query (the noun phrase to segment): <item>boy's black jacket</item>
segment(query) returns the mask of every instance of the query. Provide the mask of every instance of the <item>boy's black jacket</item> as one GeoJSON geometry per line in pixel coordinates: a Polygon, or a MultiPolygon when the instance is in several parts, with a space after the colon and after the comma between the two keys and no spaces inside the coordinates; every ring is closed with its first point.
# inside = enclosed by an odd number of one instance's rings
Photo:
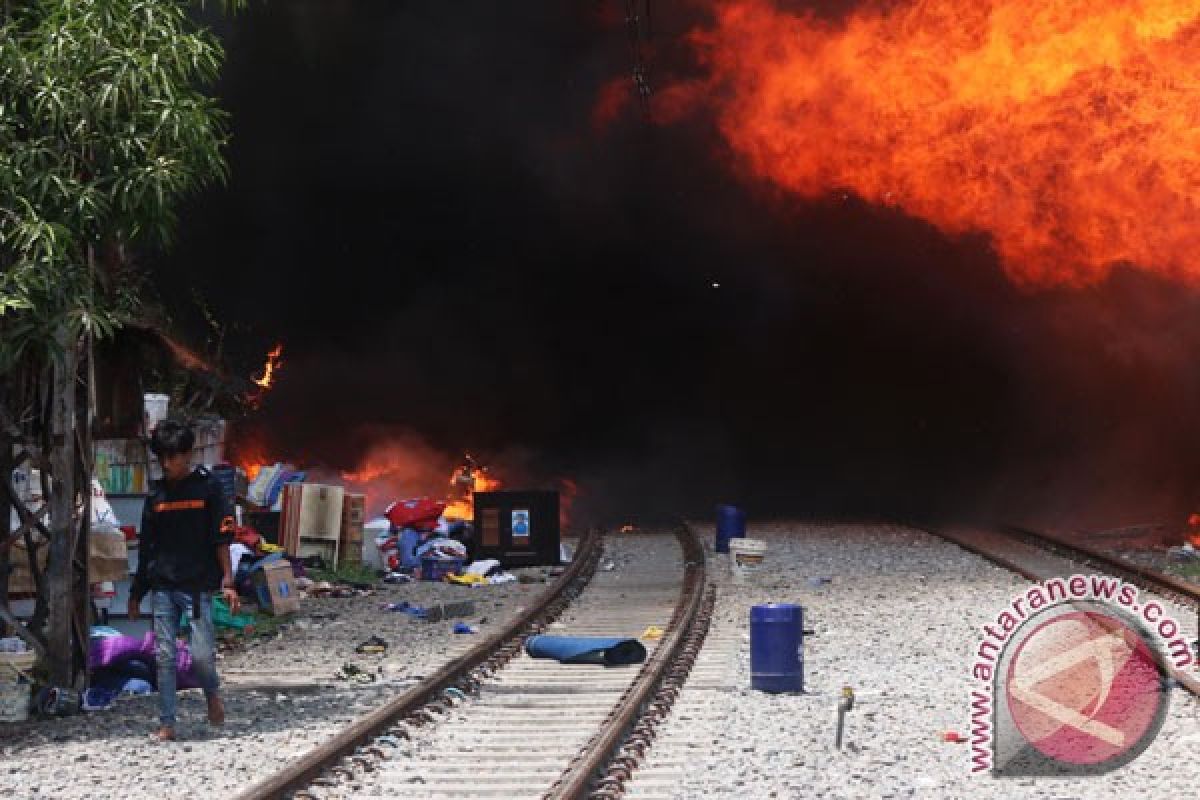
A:
{"type": "Polygon", "coordinates": [[[222,570],[216,554],[218,545],[227,545],[233,540],[234,520],[218,481],[204,467],[197,467],[191,474],[174,484],[161,479],[145,503],[139,537],[138,567],[131,591],[133,598],[139,602],[150,590],[174,590],[192,593],[220,589],[222,570]]]}

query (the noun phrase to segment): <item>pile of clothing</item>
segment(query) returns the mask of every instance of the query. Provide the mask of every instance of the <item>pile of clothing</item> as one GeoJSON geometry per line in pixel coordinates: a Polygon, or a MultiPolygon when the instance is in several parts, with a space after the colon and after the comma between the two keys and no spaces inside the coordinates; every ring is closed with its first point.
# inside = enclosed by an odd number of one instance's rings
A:
{"type": "MultiPolygon", "coordinates": [[[[146,694],[155,690],[157,683],[155,642],[153,631],[141,637],[126,636],[112,628],[97,626],[91,629],[87,662],[90,678],[90,686],[83,699],[82,710],[100,710],[109,706],[121,694],[146,694]]],[[[192,669],[192,660],[187,644],[179,642],[177,646],[177,685],[179,689],[196,688],[200,685],[192,669]]]]}
{"type": "MultiPolygon", "coordinates": [[[[283,548],[268,542],[253,528],[245,525],[235,527],[234,540],[230,547],[231,567],[239,593],[248,596],[254,596],[251,580],[254,572],[269,563],[285,558],[283,548]]],[[[293,569],[296,569],[296,561],[288,559],[293,562],[293,569]]],[[[303,575],[302,565],[297,574],[303,575]]]]}
{"type": "Polygon", "coordinates": [[[496,585],[516,582],[517,578],[513,574],[506,572],[500,562],[495,559],[484,559],[470,563],[461,574],[446,576],[445,581],[461,585],[496,585]]]}
{"type": "Polygon", "coordinates": [[[415,556],[418,561],[425,558],[433,558],[439,560],[467,560],[467,548],[462,542],[434,532],[433,536],[417,547],[414,552],[415,556]]]}
{"type": "Polygon", "coordinates": [[[468,546],[472,533],[471,524],[462,521],[445,519],[442,515],[447,503],[426,498],[416,498],[392,503],[385,511],[385,516],[390,524],[389,530],[376,537],[376,544],[382,554],[385,567],[392,573],[406,573],[420,567],[422,558],[435,558],[441,561],[465,561],[468,557],[468,546]]]}
{"type": "Polygon", "coordinates": [[[262,467],[247,489],[246,500],[254,506],[261,508],[277,511],[281,510],[282,490],[285,483],[304,482],[307,476],[305,472],[294,469],[292,466],[280,463],[262,467]]]}

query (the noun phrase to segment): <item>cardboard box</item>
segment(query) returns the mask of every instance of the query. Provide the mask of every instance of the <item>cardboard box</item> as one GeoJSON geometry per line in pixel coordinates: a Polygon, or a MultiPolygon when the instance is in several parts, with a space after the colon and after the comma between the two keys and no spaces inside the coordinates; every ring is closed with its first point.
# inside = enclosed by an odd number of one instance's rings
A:
{"type": "MultiPolygon", "coordinates": [[[[88,581],[93,584],[108,581],[124,581],[129,579],[130,573],[127,544],[124,534],[118,530],[92,529],[88,536],[88,581]]],[[[28,566],[28,554],[23,537],[15,542],[10,550],[10,564],[12,568],[9,580],[9,594],[35,594],[35,587],[28,566]]],[[[43,573],[47,565],[49,548],[40,534],[34,534],[35,542],[43,542],[38,549],[38,564],[43,573]]]]}
{"type": "Polygon", "coordinates": [[[91,584],[106,581],[121,581],[129,579],[128,549],[125,535],[119,530],[92,529],[88,536],[88,579],[91,584]]]}
{"type": "Polygon", "coordinates": [[[295,585],[294,574],[291,564],[285,560],[271,563],[255,572],[252,581],[259,608],[276,616],[297,611],[300,603],[299,592],[295,585]]]}

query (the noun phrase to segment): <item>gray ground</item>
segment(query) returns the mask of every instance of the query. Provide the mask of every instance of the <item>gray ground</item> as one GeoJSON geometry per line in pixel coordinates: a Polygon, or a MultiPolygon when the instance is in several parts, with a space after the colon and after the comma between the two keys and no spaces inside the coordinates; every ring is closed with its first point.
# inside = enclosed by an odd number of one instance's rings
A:
{"type": "MultiPolygon", "coordinates": [[[[1200,773],[1200,702],[1176,689],[1164,728],[1147,751],[1126,767],[1102,777],[1067,779],[998,779],[968,775],[970,745],[943,742],[940,734],[950,730],[969,734],[970,663],[982,629],[1027,583],[1022,579],[929,535],[901,527],[781,524],[753,527],[749,535],[769,541],[767,570],[753,586],[733,586],[728,579],[728,556],[717,556],[713,566],[721,585],[714,634],[738,634],[728,660],[732,677],[726,690],[706,692],[705,727],[698,742],[678,720],[658,738],[654,753],[685,755],[688,768],[676,774],[673,763],[638,775],[648,781],[631,798],[927,798],[1091,798],[1195,796],[1200,773]],[[763,602],[793,602],[805,606],[806,624],[818,633],[805,642],[806,695],[770,695],[750,690],[748,607],[763,602]],[[846,721],[846,745],[840,752],[832,747],[839,689],[852,685],[858,702],[846,721]],[[809,578],[831,577],[829,585],[812,586],[809,578]]],[[[1192,640],[1196,635],[1196,612],[1175,611],[1192,640]]]]}
{"type": "MultiPolygon", "coordinates": [[[[217,665],[224,681],[228,720],[221,729],[206,725],[203,695],[197,690],[180,693],[179,742],[158,745],[148,739],[157,724],[157,697],[121,698],[111,710],[54,720],[36,720],[20,724],[0,723],[0,798],[86,798],[124,800],[229,796],[328,738],[336,730],[376,705],[382,696],[416,682],[438,664],[469,647],[529,604],[548,584],[464,587],[426,582],[382,587],[372,597],[304,599],[300,612],[275,635],[222,655],[217,665]],[[474,599],[477,613],[463,620],[481,630],[479,635],[453,635],[453,620],[434,623],[415,621],[406,614],[380,610],[382,604],[405,600],[422,606],[474,599]],[[360,685],[334,679],[334,674],[347,662],[378,675],[375,684],[360,685]],[[379,635],[390,643],[386,655],[356,655],[353,648],[370,635],[379,635]]],[[[545,570],[530,568],[513,572],[543,577],[545,570]]]]}
{"type": "MultiPolygon", "coordinates": [[[[1164,728],[1149,749],[1128,766],[1103,777],[1070,780],[973,777],[968,774],[970,745],[943,742],[944,731],[968,732],[969,665],[983,626],[1027,586],[1026,581],[925,533],[893,526],[783,524],[752,527],[751,534],[770,543],[766,570],[752,585],[732,585],[726,555],[711,564],[721,590],[712,640],[729,648],[706,659],[709,686],[699,703],[680,697],[689,717],[676,714],[656,741],[652,754],[673,754],[659,771],[642,772],[631,798],[976,798],[1194,797],[1200,769],[1200,702],[1176,690],[1164,728]],[[806,695],[768,695],[750,690],[748,608],[767,601],[801,603],[816,634],[805,643],[806,695]],[[838,690],[853,685],[858,704],[847,720],[845,748],[832,748],[838,690]],[[831,578],[830,584],[813,585],[812,578],[831,578]]],[[[378,610],[380,603],[405,599],[422,604],[473,597],[493,625],[527,603],[542,586],[475,589],[426,584],[387,590],[367,599],[308,601],[299,620],[278,637],[225,657],[221,667],[229,682],[230,722],[215,733],[202,724],[203,701],[197,692],[184,694],[180,743],[154,746],[146,738],[155,721],[154,698],[124,700],[110,712],[0,729],[0,797],[141,798],[226,796],[309,748],[376,702],[382,691],[407,684],[449,655],[445,647],[471,644],[449,633],[451,622],[430,625],[378,610]],[[329,680],[346,660],[382,672],[382,683],[363,688],[329,680]],[[393,643],[386,657],[354,656],[353,645],[374,632],[393,643]],[[283,690],[238,688],[268,683],[292,686],[283,690]]],[[[1196,613],[1175,610],[1189,637],[1196,637],[1196,613]]]]}

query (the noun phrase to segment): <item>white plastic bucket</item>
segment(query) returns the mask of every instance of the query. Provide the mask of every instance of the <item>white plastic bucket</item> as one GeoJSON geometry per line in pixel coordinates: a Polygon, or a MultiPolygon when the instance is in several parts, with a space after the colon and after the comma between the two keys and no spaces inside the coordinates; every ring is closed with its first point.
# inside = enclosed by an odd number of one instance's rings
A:
{"type": "Polygon", "coordinates": [[[385,569],[385,557],[379,548],[380,541],[386,539],[392,525],[385,517],[377,517],[364,524],[362,548],[362,563],[366,566],[378,569],[385,569]]]}
{"type": "Polygon", "coordinates": [[[764,569],[767,543],[761,540],[746,538],[733,538],[729,540],[730,558],[733,579],[735,583],[747,583],[764,569]]]}

